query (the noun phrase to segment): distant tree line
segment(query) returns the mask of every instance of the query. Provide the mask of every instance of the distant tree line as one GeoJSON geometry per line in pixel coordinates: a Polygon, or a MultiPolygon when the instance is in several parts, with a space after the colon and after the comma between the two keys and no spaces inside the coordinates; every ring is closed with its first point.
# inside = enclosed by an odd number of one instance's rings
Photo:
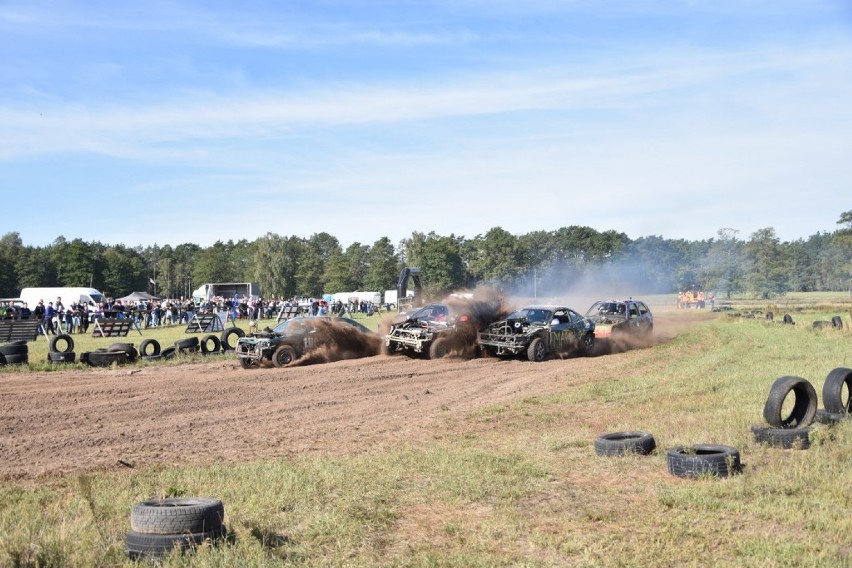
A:
{"type": "Polygon", "coordinates": [[[395,246],[384,236],[370,246],[355,242],[344,249],[336,237],[324,232],[305,238],[269,233],[253,241],[217,242],[206,248],[193,244],[132,247],[58,238],[46,248],[25,245],[16,231],[0,237],[0,296],[15,298],[23,287],[92,286],[115,298],[144,289],[169,298],[188,297],[195,288],[206,282],[258,282],[265,297],[319,296],[324,293],[361,290],[382,291],[395,288],[400,270],[407,265],[421,268],[426,292],[434,296],[488,282],[528,296],[532,291],[543,296],[567,290],[590,279],[629,287],[637,293],[665,293],[691,288],[713,289],[721,296],[744,292],[760,298],[776,297],[790,291],[848,290],[852,284],[852,210],[840,214],[838,229],[790,242],[781,242],[773,228],[760,229],[743,241],[735,229],[721,228],[714,239],[692,241],[651,236],[630,239],[623,233],[578,226],[514,235],[497,226],[472,238],[415,232],[395,246]]]}

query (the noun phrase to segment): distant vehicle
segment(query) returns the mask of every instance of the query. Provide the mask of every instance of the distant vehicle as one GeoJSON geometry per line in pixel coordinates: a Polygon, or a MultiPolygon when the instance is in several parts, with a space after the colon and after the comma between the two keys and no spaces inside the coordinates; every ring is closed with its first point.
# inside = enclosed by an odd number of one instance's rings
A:
{"type": "Polygon", "coordinates": [[[600,338],[607,338],[621,334],[631,335],[637,337],[650,337],[653,332],[653,316],[647,305],[641,301],[630,299],[626,300],[619,300],[599,301],[593,304],[586,313],[586,317],[595,322],[596,336],[600,338]]]}
{"type": "Polygon", "coordinates": [[[491,324],[480,335],[479,344],[484,354],[506,357],[525,355],[530,361],[539,362],[552,355],[565,355],[575,352],[587,355],[594,350],[596,331],[595,324],[576,311],[566,306],[550,305],[531,305],[512,312],[506,319],[491,324]]]}
{"type": "Polygon", "coordinates": [[[63,305],[69,306],[73,303],[78,302],[82,304],[87,304],[90,312],[90,319],[93,319],[98,311],[98,304],[106,304],[106,299],[100,291],[94,288],[80,287],[30,287],[22,289],[20,296],[21,300],[27,303],[30,310],[34,310],[40,299],[43,300],[45,307],[50,302],[56,302],[57,298],[61,298],[63,305]]]}
{"type": "Polygon", "coordinates": [[[323,346],[334,348],[344,342],[347,350],[346,358],[351,358],[378,355],[380,351],[381,337],[357,321],[345,317],[319,316],[317,317],[296,317],[282,322],[273,329],[268,328],[239,338],[235,349],[237,358],[243,368],[248,369],[259,366],[264,360],[270,362],[276,367],[283,367],[299,359],[308,353],[323,346]]]}
{"type": "Polygon", "coordinates": [[[260,287],[258,283],[205,283],[192,292],[192,297],[195,301],[202,302],[208,301],[215,297],[234,298],[232,297],[243,298],[260,297],[260,287]]]}

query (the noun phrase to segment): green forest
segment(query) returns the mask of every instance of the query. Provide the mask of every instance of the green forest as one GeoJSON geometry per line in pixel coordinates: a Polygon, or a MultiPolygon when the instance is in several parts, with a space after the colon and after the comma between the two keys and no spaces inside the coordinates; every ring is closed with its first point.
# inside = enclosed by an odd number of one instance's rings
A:
{"type": "Polygon", "coordinates": [[[519,294],[556,294],[590,278],[616,287],[627,286],[635,293],[669,293],[693,287],[716,291],[719,298],[742,293],[759,298],[774,298],[789,292],[849,290],[852,285],[852,210],[841,213],[835,229],[790,242],[782,242],[772,227],[758,230],[744,239],[736,229],[720,228],[715,238],[696,241],[649,236],[632,239],[615,230],[599,231],[581,225],[514,235],[497,226],[474,237],[415,232],[395,245],[386,236],[369,245],[355,242],[344,249],[336,237],[322,231],[306,238],[269,233],[255,240],[217,242],[207,248],[192,244],[134,247],[59,237],[47,247],[26,246],[16,231],[0,237],[0,296],[16,297],[24,287],[91,286],[114,298],[145,289],[166,298],[188,297],[195,288],[206,282],[259,282],[264,298],[286,298],[356,290],[382,291],[395,288],[400,270],[407,265],[421,268],[426,293],[433,295],[489,283],[519,294]]]}

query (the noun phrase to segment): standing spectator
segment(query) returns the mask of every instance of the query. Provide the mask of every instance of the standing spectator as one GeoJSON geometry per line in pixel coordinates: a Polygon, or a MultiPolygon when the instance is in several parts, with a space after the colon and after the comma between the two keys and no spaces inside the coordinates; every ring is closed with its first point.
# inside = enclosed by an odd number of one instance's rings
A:
{"type": "Polygon", "coordinates": [[[23,304],[19,311],[19,316],[21,320],[29,320],[32,314],[31,310],[28,306],[27,302],[23,302],[23,304]]]}
{"type": "Polygon", "coordinates": [[[43,319],[42,324],[45,330],[45,335],[49,335],[51,332],[56,336],[56,331],[54,325],[54,319],[57,314],[56,310],[53,305],[53,302],[49,302],[45,310],[43,319]]]}
{"type": "Polygon", "coordinates": [[[89,326],[89,321],[90,315],[89,306],[87,302],[83,302],[80,304],[79,315],[79,319],[80,333],[86,334],[89,326]]]}

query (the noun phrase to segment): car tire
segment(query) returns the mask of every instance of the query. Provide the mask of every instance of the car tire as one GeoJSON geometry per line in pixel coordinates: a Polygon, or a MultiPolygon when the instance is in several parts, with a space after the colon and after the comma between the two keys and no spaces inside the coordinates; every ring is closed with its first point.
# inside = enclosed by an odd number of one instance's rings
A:
{"type": "Polygon", "coordinates": [[[792,316],[789,315],[791,314],[785,314],[783,317],[783,323],[789,325],[795,325],[795,323],[793,320],[792,316]]]}
{"type": "Polygon", "coordinates": [[[223,331],[220,337],[220,341],[221,347],[223,351],[227,351],[235,349],[236,345],[236,341],[232,346],[231,341],[231,337],[234,336],[238,339],[245,336],[245,332],[240,328],[236,327],[232,327],[223,331]]]}
{"type": "Polygon", "coordinates": [[[127,358],[127,362],[135,362],[139,355],[139,354],[133,343],[125,343],[115,343],[110,345],[107,349],[107,351],[112,352],[117,352],[122,351],[126,354],[127,358]]]}
{"type": "Polygon", "coordinates": [[[826,411],[832,413],[847,413],[852,412],[852,369],[840,367],[830,371],[826,378],[822,391],[823,405],[826,411]],[[847,399],[843,401],[843,387],[846,386],[846,393],[847,399]]]}
{"type": "Polygon", "coordinates": [[[258,367],[258,365],[254,360],[245,358],[239,358],[239,362],[241,367],[244,369],[250,369],[258,367]]]}
{"type": "Polygon", "coordinates": [[[595,347],[595,337],[593,333],[586,333],[582,340],[582,351],[584,355],[590,355],[594,353],[595,347]]]}
{"type": "Polygon", "coordinates": [[[166,535],[141,533],[134,531],[128,532],[125,541],[125,550],[128,557],[134,560],[145,558],[157,558],[169,555],[173,549],[177,549],[182,551],[191,549],[206,541],[216,542],[224,537],[226,533],[224,527],[218,529],[201,533],[172,534],[166,535]]]}
{"type": "Polygon", "coordinates": [[[824,329],[831,328],[833,327],[832,322],[823,320],[816,320],[818,321],[813,321],[812,326],[813,329],[824,329]]]}
{"type": "Polygon", "coordinates": [[[55,336],[50,340],[49,347],[49,352],[68,353],[72,352],[74,348],[74,340],[69,334],[60,334],[55,336]],[[64,347],[61,349],[57,348],[61,342],[64,342],[64,347]]]}
{"type": "Polygon", "coordinates": [[[143,501],[134,505],[131,510],[131,530],[147,534],[176,534],[209,532],[221,528],[223,524],[224,508],[222,500],[207,498],[181,497],[177,498],[154,499],[143,501]]]}
{"type": "Polygon", "coordinates": [[[139,352],[142,357],[148,357],[160,355],[161,351],[161,345],[156,339],[150,338],[142,341],[139,348],[139,352]]]}
{"type": "Polygon", "coordinates": [[[65,352],[49,351],[48,354],[47,361],[50,363],[74,363],[76,359],[76,353],[72,351],[73,352],[65,352]]]}
{"type": "Polygon", "coordinates": [[[766,314],[765,318],[769,321],[773,321],[774,319],[774,314],[772,311],[768,311],[766,314]]]}
{"type": "Polygon", "coordinates": [[[841,329],[843,328],[843,322],[841,317],[839,316],[834,316],[831,321],[834,328],[841,329]]]}
{"type": "MultiPolygon", "coordinates": [[[[287,366],[297,359],[297,355],[295,349],[289,345],[279,345],[273,353],[271,358],[274,366],[279,368],[287,366]]],[[[242,361],[246,359],[241,359],[242,361]]]]}
{"type": "Polygon", "coordinates": [[[210,334],[201,339],[200,344],[201,353],[205,355],[215,353],[219,353],[221,350],[221,342],[219,336],[212,334],[210,334]]]}
{"type": "Polygon", "coordinates": [[[432,344],[429,349],[429,359],[441,359],[445,357],[449,354],[449,348],[447,340],[444,338],[438,338],[432,342],[432,344]]]}
{"type": "Polygon", "coordinates": [[[194,353],[198,351],[200,342],[198,337],[193,337],[177,340],[174,344],[177,350],[181,354],[194,353]]]}
{"type": "Polygon", "coordinates": [[[756,442],[774,447],[786,449],[805,449],[810,448],[809,427],[788,429],[782,429],[759,426],[752,426],[751,429],[756,442]]]}
{"type": "Polygon", "coordinates": [[[813,421],[817,408],[817,394],[812,384],[804,378],[793,376],[784,376],[777,379],[770,388],[770,392],[764,407],[763,415],[765,420],[771,427],[788,429],[795,428],[802,428],[810,425],[813,421]],[[792,391],[795,396],[795,403],[793,409],[787,417],[782,417],[782,408],[784,401],[792,391]]]}
{"type": "Polygon", "coordinates": [[[740,453],[737,449],[730,446],[705,444],[697,444],[690,446],[677,446],[667,451],[667,464],[669,473],[678,477],[693,478],[705,475],[710,475],[722,478],[741,471],[740,453]]]}
{"type": "Polygon", "coordinates": [[[122,350],[111,351],[103,350],[87,352],[86,363],[93,367],[108,367],[114,364],[120,365],[127,362],[127,353],[122,350]]]}
{"type": "Polygon", "coordinates": [[[161,359],[171,359],[175,357],[177,349],[175,346],[170,346],[162,350],[161,355],[161,359]]]}
{"type": "Polygon", "coordinates": [[[819,409],[816,413],[815,418],[815,422],[827,425],[833,425],[846,420],[850,419],[850,414],[846,413],[840,413],[830,412],[824,409],[819,409]]]}
{"type": "Polygon", "coordinates": [[[21,364],[19,365],[28,364],[28,352],[23,354],[1,355],[4,359],[6,365],[21,364]]]}
{"type": "Polygon", "coordinates": [[[546,347],[541,337],[535,337],[528,346],[527,353],[528,360],[534,362],[539,362],[543,361],[546,355],[546,347]]]}
{"type": "Polygon", "coordinates": [[[656,443],[654,438],[650,433],[634,431],[635,432],[617,432],[600,435],[595,441],[594,444],[596,454],[602,456],[621,456],[626,454],[649,455],[656,449],[656,443]]]}
{"type": "Polygon", "coordinates": [[[5,356],[28,355],[28,347],[26,343],[22,344],[16,343],[8,343],[0,346],[0,354],[5,356]]]}

